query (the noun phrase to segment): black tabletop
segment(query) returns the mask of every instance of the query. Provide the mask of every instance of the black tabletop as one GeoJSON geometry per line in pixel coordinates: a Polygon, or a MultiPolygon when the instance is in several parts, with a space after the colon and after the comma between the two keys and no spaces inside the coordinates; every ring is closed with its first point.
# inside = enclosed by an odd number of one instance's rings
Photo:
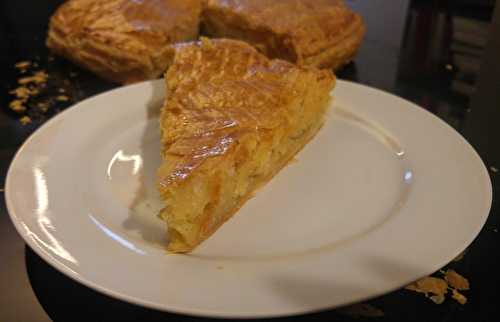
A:
{"type": "MultiPolygon", "coordinates": [[[[413,1],[407,0],[395,1],[371,0],[367,1],[349,1],[352,7],[364,16],[368,30],[365,41],[355,61],[338,73],[338,77],[362,83],[394,93],[416,103],[446,121],[469,140],[479,153],[490,171],[494,189],[494,200],[490,216],[483,230],[461,259],[448,265],[469,279],[471,290],[464,292],[469,300],[464,306],[451,299],[437,305],[420,294],[406,290],[400,290],[358,305],[314,314],[282,319],[291,321],[500,321],[497,293],[500,282],[500,253],[496,248],[500,240],[498,232],[500,210],[496,193],[500,185],[497,172],[500,167],[500,104],[500,8],[493,10],[494,1],[413,1]]],[[[62,59],[52,56],[43,45],[49,16],[62,1],[44,1],[10,0],[0,2],[0,192],[3,196],[4,181],[10,161],[24,140],[48,119],[60,111],[89,96],[117,87],[100,79],[62,59]],[[40,71],[47,72],[48,80],[33,85],[38,92],[22,102],[26,110],[14,112],[16,93],[11,92],[18,87],[20,79],[36,75],[40,71]]],[[[204,319],[169,314],[140,307],[107,297],[75,282],[52,268],[26,246],[15,231],[6,211],[4,198],[0,198],[0,321],[196,321],[204,319]]]]}

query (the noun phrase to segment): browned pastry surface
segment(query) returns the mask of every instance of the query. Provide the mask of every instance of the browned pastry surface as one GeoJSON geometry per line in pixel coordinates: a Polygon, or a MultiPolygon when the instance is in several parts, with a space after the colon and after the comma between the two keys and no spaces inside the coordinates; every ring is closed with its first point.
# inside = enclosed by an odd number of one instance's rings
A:
{"type": "Polygon", "coordinates": [[[246,43],[232,40],[212,40],[204,39],[200,42],[177,45],[173,63],[166,75],[167,98],[161,116],[163,163],[158,173],[158,187],[167,207],[160,213],[168,225],[170,242],[167,249],[174,252],[188,252],[212,234],[241,207],[257,188],[272,178],[317,132],[321,126],[335,80],[331,72],[296,66],[281,60],[270,60],[246,43]]]}
{"type": "Polygon", "coordinates": [[[203,29],[209,36],[239,39],[249,42],[270,57],[284,59],[302,65],[336,69],[350,61],[356,53],[364,36],[365,28],[361,16],[351,11],[342,0],[205,0],[202,16],[203,29]]]}
{"type": "Polygon", "coordinates": [[[47,45],[55,52],[91,70],[102,77],[116,82],[129,83],[155,78],[161,75],[166,69],[171,50],[168,46],[173,43],[195,39],[198,35],[199,18],[201,9],[201,0],[69,0],[62,5],[51,18],[47,41],[47,45]]]}

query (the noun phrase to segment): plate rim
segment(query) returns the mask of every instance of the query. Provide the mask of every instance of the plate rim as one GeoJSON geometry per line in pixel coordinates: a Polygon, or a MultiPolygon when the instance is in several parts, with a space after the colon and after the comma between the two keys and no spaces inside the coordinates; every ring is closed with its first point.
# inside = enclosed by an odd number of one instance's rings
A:
{"type": "MultiPolygon", "coordinates": [[[[22,227],[23,220],[15,213],[13,199],[11,195],[12,187],[12,173],[14,165],[29,145],[39,136],[54,123],[64,119],[67,115],[82,107],[87,102],[122,90],[126,88],[139,87],[157,82],[163,82],[163,78],[115,88],[89,97],[67,108],[44,123],[29,136],[17,150],[9,165],[5,181],[5,201],[8,214],[16,230],[26,244],[49,265],[55,268],[61,273],[83,285],[118,300],[145,307],[170,313],[201,317],[246,319],[244,318],[270,318],[315,313],[339,307],[340,306],[325,305],[320,307],[309,309],[300,308],[294,311],[286,310],[290,313],[246,312],[239,314],[227,313],[223,311],[211,311],[207,309],[187,308],[180,308],[147,300],[105,287],[74,272],[58,260],[53,259],[30,238],[22,227]]],[[[474,241],[482,230],[491,212],[493,192],[491,177],[485,163],[475,148],[463,135],[442,119],[413,102],[389,92],[360,83],[338,79],[338,85],[360,87],[364,91],[369,91],[376,95],[384,95],[405,105],[426,115],[454,132],[462,144],[469,147],[481,164],[483,173],[487,179],[485,182],[487,191],[486,199],[489,206],[487,212],[478,228],[466,238],[462,246],[458,247],[457,253],[443,258],[442,262],[434,264],[433,272],[447,264],[474,241]]],[[[404,285],[398,287],[386,288],[383,292],[364,297],[356,301],[346,302],[343,306],[377,297],[398,289],[404,285]]]]}

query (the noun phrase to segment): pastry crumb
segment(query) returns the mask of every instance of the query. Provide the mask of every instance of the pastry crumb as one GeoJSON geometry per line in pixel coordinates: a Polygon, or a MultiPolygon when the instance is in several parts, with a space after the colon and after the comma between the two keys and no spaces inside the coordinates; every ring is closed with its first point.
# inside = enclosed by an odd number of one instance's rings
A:
{"type": "Polygon", "coordinates": [[[26,106],[25,108],[24,104],[26,101],[21,99],[18,99],[14,100],[9,103],[9,108],[14,111],[18,113],[22,113],[22,112],[26,111],[26,106]]]}
{"type": "Polygon", "coordinates": [[[352,305],[339,309],[338,310],[339,313],[353,317],[360,317],[373,318],[386,316],[384,312],[378,308],[372,305],[363,303],[359,303],[361,304],[356,304],[352,305]]]}
{"type": "Polygon", "coordinates": [[[497,173],[499,170],[495,167],[491,166],[490,169],[493,173],[497,173]]]}
{"type": "Polygon", "coordinates": [[[31,62],[29,61],[22,61],[20,62],[19,62],[14,65],[16,69],[24,70],[30,67],[31,66],[31,62]]]}
{"type": "Polygon", "coordinates": [[[48,77],[48,75],[45,71],[41,70],[34,73],[33,76],[21,78],[18,81],[19,84],[23,85],[31,83],[40,84],[44,83],[47,81],[48,77]]]}
{"type": "Polygon", "coordinates": [[[64,102],[64,101],[68,101],[69,99],[69,97],[65,95],[60,95],[56,97],[56,100],[64,102]]]}
{"type": "Polygon", "coordinates": [[[445,275],[445,279],[451,287],[456,289],[459,290],[469,290],[470,286],[468,280],[461,275],[459,274],[455,271],[451,269],[448,269],[445,275]]]}
{"type": "Polygon", "coordinates": [[[447,293],[448,286],[447,282],[443,279],[434,277],[425,277],[405,287],[405,289],[413,291],[420,293],[424,293],[426,294],[431,293],[437,295],[443,295],[447,293]]]}
{"type": "Polygon", "coordinates": [[[454,289],[452,293],[452,298],[456,300],[456,301],[462,305],[465,305],[467,303],[467,299],[464,295],[460,293],[456,290],[454,289]]]}
{"type": "Polygon", "coordinates": [[[26,99],[33,95],[37,95],[39,92],[39,90],[35,88],[29,88],[25,86],[21,86],[17,88],[9,92],[9,93],[14,95],[18,98],[22,99],[26,99]]]}
{"type": "Polygon", "coordinates": [[[32,122],[31,118],[29,116],[25,116],[21,118],[20,117],[20,121],[22,125],[26,125],[32,122]]]}
{"type": "Polygon", "coordinates": [[[62,106],[74,101],[74,96],[73,84],[69,80],[68,74],[63,76],[58,73],[49,76],[48,71],[42,67],[37,67],[36,59],[30,61],[21,61],[14,64],[19,73],[15,85],[7,92],[12,95],[11,101],[6,107],[19,114],[19,117],[30,116],[19,120],[24,125],[34,122],[41,118],[45,119],[46,113],[56,113],[60,112],[62,106]]]}
{"type": "Polygon", "coordinates": [[[36,104],[37,108],[41,110],[42,112],[46,112],[49,108],[49,104],[45,102],[40,102],[36,104]]]}
{"type": "Polygon", "coordinates": [[[434,303],[439,305],[440,304],[444,303],[445,299],[445,296],[442,294],[438,294],[440,295],[434,295],[429,297],[434,303]]]}
{"type": "Polygon", "coordinates": [[[223,270],[225,268],[222,266],[217,266],[216,268],[219,270],[223,270]]]}
{"type": "Polygon", "coordinates": [[[405,287],[405,289],[426,294],[424,295],[436,304],[442,304],[446,299],[445,295],[448,294],[448,288],[452,291],[451,297],[462,305],[466,304],[467,300],[465,296],[458,292],[458,290],[469,290],[470,288],[469,281],[452,269],[445,270],[447,271],[441,270],[439,272],[444,275],[444,279],[435,277],[426,277],[415,282],[405,287]]]}
{"type": "Polygon", "coordinates": [[[497,228],[493,228],[493,232],[498,233],[498,229],[497,228]]]}

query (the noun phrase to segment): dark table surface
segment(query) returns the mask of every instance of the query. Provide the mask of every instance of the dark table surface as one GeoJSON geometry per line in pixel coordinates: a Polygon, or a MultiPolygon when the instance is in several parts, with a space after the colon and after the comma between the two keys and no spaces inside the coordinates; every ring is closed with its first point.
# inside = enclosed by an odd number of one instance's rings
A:
{"type": "MultiPolygon", "coordinates": [[[[368,1],[350,1],[351,5],[364,16],[368,27],[367,37],[356,60],[339,73],[339,77],[370,85],[396,94],[416,103],[440,117],[464,135],[478,151],[490,171],[494,188],[494,201],[488,222],[462,259],[449,265],[470,280],[471,290],[465,293],[470,301],[463,306],[449,299],[439,306],[419,294],[402,289],[367,302],[384,313],[382,317],[357,316],[360,307],[328,311],[311,315],[284,319],[292,321],[370,321],[500,321],[497,295],[500,284],[500,253],[496,248],[500,240],[498,232],[500,211],[496,192],[500,186],[496,168],[500,168],[500,96],[500,7],[494,11],[492,1],[399,1],[372,0],[368,1]]],[[[2,196],[5,177],[11,158],[25,139],[51,116],[84,98],[118,86],[103,81],[61,59],[52,57],[43,44],[49,16],[61,1],[45,1],[9,0],[0,2],[0,187],[2,196]],[[43,69],[49,73],[47,85],[38,96],[28,102],[28,111],[20,115],[7,108],[14,97],[9,91],[17,87],[18,78],[43,69]],[[27,60],[34,64],[23,74],[13,64],[27,60]],[[61,87],[70,101],[55,100],[61,87]],[[19,120],[24,115],[30,116],[32,122],[24,126],[19,120]],[[48,110],[42,113],[38,106],[41,101],[48,110]]],[[[51,267],[29,249],[15,231],[6,212],[4,198],[0,198],[0,321],[193,321],[202,319],[174,315],[150,310],[109,298],[74,282],[51,267]]]]}

